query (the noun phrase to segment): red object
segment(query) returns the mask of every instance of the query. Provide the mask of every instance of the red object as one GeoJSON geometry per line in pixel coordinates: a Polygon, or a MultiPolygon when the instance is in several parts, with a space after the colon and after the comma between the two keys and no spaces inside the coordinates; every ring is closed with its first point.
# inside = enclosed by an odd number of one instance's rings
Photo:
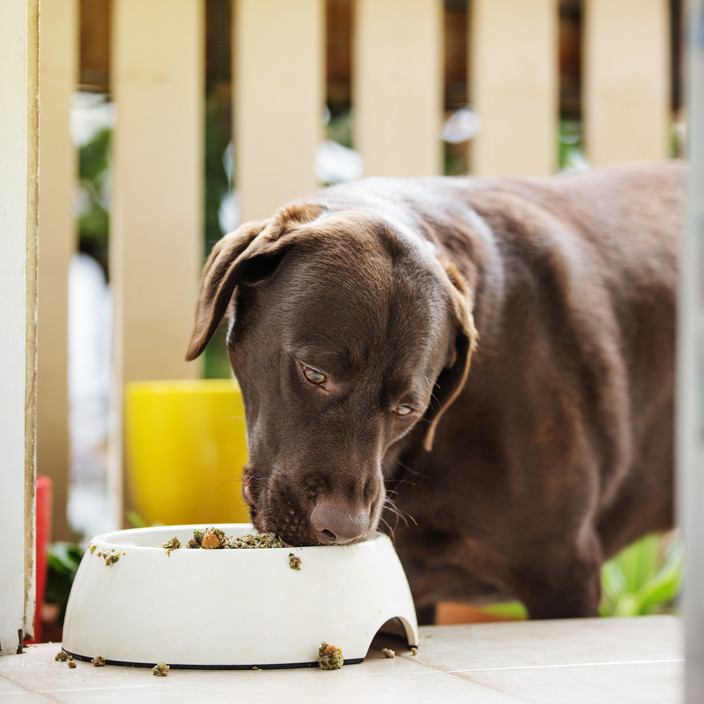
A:
{"type": "Polygon", "coordinates": [[[34,626],[34,637],[30,642],[36,643],[41,642],[41,608],[45,598],[47,575],[47,555],[51,532],[52,510],[52,482],[50,478],[39,474],[36,478],[36,492],[35,496],[36,514],[36,538],[35,553],[36,587],[34,626]]]}

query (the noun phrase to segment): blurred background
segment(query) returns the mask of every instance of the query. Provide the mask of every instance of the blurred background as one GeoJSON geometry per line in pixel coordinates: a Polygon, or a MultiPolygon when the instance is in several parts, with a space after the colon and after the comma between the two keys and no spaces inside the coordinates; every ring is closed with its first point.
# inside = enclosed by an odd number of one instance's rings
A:
{"type": "MultiPolygon", "coordinates": [[[[673,158],[684,154],[682,0],[40,0],[39,338],[37,472],[50,479],[53,495],[50,568],[69,579],[86,538],[116,527],[166,519],[141,507],[130,489],[125,390],[134,382],[230,377],[221,333],[209,347],[203,362],[184,363],[200,269],[212,244],[243,221],[267,216],[285,202],[324,185],[370,176],[421,176],[435,174],[548,174],[621,162],[673,158]]],[[[654,541],[605,576],[606,611],[624,613],[671,606],[678,587],[682,547],[670,537],[654,541]]]]}

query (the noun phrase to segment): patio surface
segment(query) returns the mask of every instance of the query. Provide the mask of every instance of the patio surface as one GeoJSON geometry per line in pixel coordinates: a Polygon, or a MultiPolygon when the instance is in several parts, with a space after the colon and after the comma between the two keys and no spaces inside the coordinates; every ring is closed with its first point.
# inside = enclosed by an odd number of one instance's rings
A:
{"type": "Polygon", "coordinates": [[[166,678],[154,677],[149,669],[111,666],[97,668],[80,661],[75,669],[54,660],[59,644],[30,645],[23,654],[0,657],[0,704],[22,704],[46,702],[78,704],[213,702],[285,702],[366,703],[461,702],[472,704],[649,704],[678,704],[682,698],[683,655],[681,622],[677,617],[661,616],[629,619],[593,619],[421,627],[420,648],[416,657],[399,643],[377,639],[364,662],[330,672],[314,668],[291,670],[229,671],[172,670],[166,678]],[[384,658],[379,649],[389,645],[398,653],[395,659],[384,658]]]}

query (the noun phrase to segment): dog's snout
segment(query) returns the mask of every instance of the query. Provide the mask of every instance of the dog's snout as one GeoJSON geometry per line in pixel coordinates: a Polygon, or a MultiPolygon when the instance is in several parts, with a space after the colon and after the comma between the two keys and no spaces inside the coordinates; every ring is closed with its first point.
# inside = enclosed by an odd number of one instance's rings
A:
{"type": "Polygon", "coordinates": [[[321,501],[316,504],[311,514],[311,524],[315,531],[320,543],[327,544],[338,544],[349,543],[364,537],[369,527],[369,512],[365,510],[352,512],[330,501],[321,501]]]}

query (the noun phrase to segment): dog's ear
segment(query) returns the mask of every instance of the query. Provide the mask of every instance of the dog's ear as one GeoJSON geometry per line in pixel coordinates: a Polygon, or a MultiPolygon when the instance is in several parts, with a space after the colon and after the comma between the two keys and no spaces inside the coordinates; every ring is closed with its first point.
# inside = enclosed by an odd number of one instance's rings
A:
{"type": "Polygon", "coordinates": [[[196,305],[195,320],[190,342],[186,354],[186,361],[192,361],[202,353],[218,326],[225,313],[237,282],[232,275],[232,265],[267,225],[268,221],[245,223],[234,232],[225,235],[214,246],[204,266],[196,305]]]}
{"type": "Polygon", "coordinates": [[[272,273],[300,226],[310,222],[320,213],[320,208],[303,204],[283,208],[273,219],[243,224],[234,232],[226,235],[215,245],[205,264],[196,305],[195,320],[191,338],[186,354],[186,361],[192,361],[201,354],[212,337],[226,312],[236,287],[243,283],[253,284],[261,281],[272,273]]]}
{"type": "Polygon", "coordinates": [[[460,393],[467,378],[473,353],[476,347],[478,336],[474,323],[471,300],[467,284],[453,265],[445,263],[444,268],[450,282],[450,310],[454,325],[454,338],[447,365],[440,374],[436,382],[436,387],[431,404],[425,415],[425,420],[429,423],[423,443],[425,450],[431,451],[438,423],[443,414],[460,393]]]}

